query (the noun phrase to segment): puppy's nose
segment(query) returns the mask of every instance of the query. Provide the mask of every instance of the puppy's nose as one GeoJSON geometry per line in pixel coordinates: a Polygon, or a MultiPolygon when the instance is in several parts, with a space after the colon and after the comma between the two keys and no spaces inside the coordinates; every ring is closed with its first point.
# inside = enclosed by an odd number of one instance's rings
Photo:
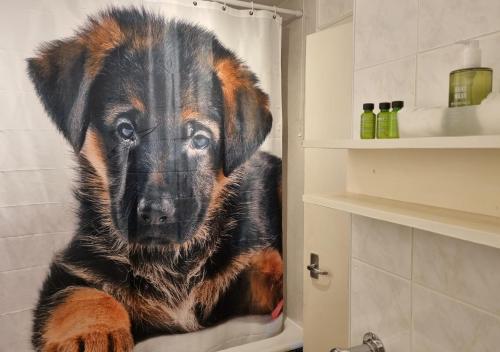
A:
{"type": "Polygon", "coordinates": [[[172,200],[167,198],[153,199],[149,199],[143,198],[139,201],[137,210],[139,221],[144,224],[151,225],[159,225],[174,222],[174,206],[172,200]]]}

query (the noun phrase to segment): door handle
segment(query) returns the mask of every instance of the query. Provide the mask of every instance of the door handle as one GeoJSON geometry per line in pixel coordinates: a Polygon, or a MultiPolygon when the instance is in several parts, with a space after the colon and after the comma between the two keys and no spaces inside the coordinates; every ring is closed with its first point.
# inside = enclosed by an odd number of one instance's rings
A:
{"type": "Polygon", "coordinates": [[[307,266],[307,269],[312,273],[310,274],[321,275],[328,275],[328,273],[329,272],[320,270],[317,264],[311,264],[307,266]]]}
{"type": "Polygon", "coordinates": [[[310,260],[310,264],[306,267],[310,272],[310,277],[315,278],[313,279],[318,279],[320,275],[324,275],[325,276],[329,274],[328,272],[320,269],[319,264],[319,257],[316,253],[311,253],[310,260]]]}

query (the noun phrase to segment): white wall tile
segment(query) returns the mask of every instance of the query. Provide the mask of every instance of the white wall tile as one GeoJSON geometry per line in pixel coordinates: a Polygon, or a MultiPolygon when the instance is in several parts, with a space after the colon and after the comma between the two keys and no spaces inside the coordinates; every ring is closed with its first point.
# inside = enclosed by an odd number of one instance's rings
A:
{"type": "Polygon", "coordinates": [[[9,91],[0,91],[0,106],[2,106],[2,113],[3,117],[0,121],[0,130],[16,129],[20,129],[24,130],[28,129],[37,130],[54,130],[55,128],[48,117],[34,91],[13,94],[9,91]]]}
{"type": "MultiPolygon", "coordinates": [[[[413,236],[397,229],[391,225],[360,217],[353,217],[353,259],[351,278],[351,342],[356,345],[364,332],[370,330],[380,334],[390,351],[435,352],[496,351],[498,345],[494,339],[500,335],[500,304],[497,296],[500,291],[500,277],[497,269],[500,265],[500,251],[416,230],[413,236]],[[408,304],[412,305],[414,331],[410,332],[410,323],[394,323],[398,317],[403,317],[405,309],[409,312],[408,304]],[[406,298],[410,281],[405,279],[413,279],[413,304],[406,298]],[[409,346],[408,341],[413,333],[413,345],[409,346]]],[[[493,92],[500,92],[500,24],[500,2],[489,0],[468,1],[434,0],[357,0],[355,7],[355,63],[353,109],[353,137],[359,139],[359,117],[363,103],[397,100],[404,100],[406,109],[410,110],[416,106],[425,108],[448,105],[449,72],[462,66],[462,46],[454,43],[462,39],[479,38],[483,56],[482,66],[493,68],[493,92]]]]}
{"type": "Polygon", "coordinates": [[[373,65],[387,61],[397,59],[417,53],[417,34],[418,0],[357,0],[356,4],[355,23],[355,67],[359,68],[373,65]]]}
{"type": "Polygon", "coordinates": [[[462,61],[461,53],[461,49],[459,45],[450,46],[421,54],[418,57],[416,105],[419,107],[444,107],[448,106],[449,79],[449,73],[460,65],[462,61]]]}
{"type": "Polygon", "coordinates": [[[40,43],[39,39],[43,31],[37,30],[26,30],[26,24],[30,22],[30,28],[45,28],[43,17],[40,16],[41,6],[41,1],[24,0],[7,2],[3,4],[0,14],[0,49],[16,50],[22,53],[27,54],[31,52],[40,43]],[[19,20],[19,13],[23,13],[24,17],[22,21],[19,20]]]}
{"type": "Polygon", "coordinates": [[[65,169],[16,171],[8,172],[0,172],[0,184],[5,186],[0,188],[0,207],[16,205],[22,205],[38,203],[68,203],[73,200],[72,185],[74,178],[74,174],[72,169],[67,168],[65,169]]]}
{"type": "Polygon", "coordinates": [[[362,339],[363,334],[368,331],[378,334],[383,340],[388,351],[410,352],[410,321],[411,297],[410,282],[353,259],[352,263],[351,286],[351,342],[355,344],[362,339]]]}
{"type": "Polygon", "coordinates": [[[496,317],[449,298],[418,285],[413,284],[413,324],[414,328],[412,348],[414,352],[469,352],[473,351],[498,352],[498,338],[500,334],[500,319],[496,317]]]}
{"type": "MultiPolygon", "coordinates": [[[[419,107],[431,107],[438,106],[443,107],[448,106],[449,76],[450,72],[456,69],[462,68],[463,62],[463,45],[456,44],[419,54],[418,60],[417,97],[416,105],[419,107]]],[[[493,91],[496,92],[500,91],[500,59],[500,34],[483,37],[478,40],[482,51],[482,66],[493,68],[493,91]]]]}
{"type": "Polygon", "coordinates": [[[71,232],[75,229],[76,220],[75,213],[76,207],[74,203],[68,204],[38,204],[23,206],[15,206],[2,208],[0,212],[0,237],[7,237],[47,233],[64,232],[71,232]]]}
{"type": "Polygon", "coordinates": [[[500,12],[500,1],[492,0],[476,0],[472,1],[462,0],[458,1],[446,0],[420,0],[419,29],[419,49],[424,50],[452,43],[461,40],[500,30],[500,21],[498,20],[500,12]]]}
{"type": "Polygon", "coordinates": [[[409,279],[411,278],[412,228],[365,217],[353,215],[352,220],[352,256],[365,262],[409,279]]]}
{"type": "Polygon", "coordinates": [[[72,233],[66,232],[62,233],[16,237],[0,238],[0,271],[5,271],[49,264],[55,252],[63,248],[68,243],[72,236],[72,233]]]}
{"type": "Polygon", "coordinates": [[[482,66],[492,68],[493,70],[493,92],[500,92],[500,32],[495,34],[479,38],[479,44],[482,51],[482,66]]]}
{"type": "Polygon", "coordinates": [[[14,51],[0,50],[0,77],[3,77],[0,81],[0,91],[19,92],[25,92],[33,89],[27,71],[27,65],[25,56],[22,54],[14,51]]]}
{"type": "Polygon", "coordinates": [[[416,229],[414,233],[414,272],[413,277],[414,281],[423,285],[482,308],[500,316],[500,301],[498,296],[500,291],[500,276],[499,272],[500,264],[500,250],[463,241],[416,229]]]}
{"type": "Polygon", "coordinates": [[[0,347],[0,351],[5,352],[15,351],[16,352],[23,352],[32,351],[31,343],[32,311],[30,310],[18,312],[4,315],[0,315],[0,339],[1,343],[0,347]]]}
{"type": "Polygon", "coordinates": [[[43,266],[44,267],[36,267],[5,272],[0,272],[0,314],[8,313],[28,309],[32,309],[35,305],[38,298],[39,291],[47,273],[47,267],[43,266]]]}
{"type": "Polygon", "coordinates": [[[324,28],[333,23],[347,14],[353,11],[354,0],[318,0],[317,7],[317,28],[324,28]]]}
{"type": "Polygon", "coordinates": [[[50,168],[61,168],[71,166],[72,156],[71,148],[62,136],[56,130],[38,131],[27,131],[5,130],[0,132],[0,150],[6,150],[11,152],[0,154],[0,171],[4,170],[8,170],[50,168]],[[17,145],[22,146],[22,148],[12,148],[17,145]],[[23,150],[17,154],[16,150],[23,150]]]}
{"type": "Polygon", "coordinates": [[[411,57],[356,71],[354,72],[354,96],[353,119],[353,137],[359,139],[360,120],[360,116],[362,112],[362,104],[366,102],[371,102],[376,104],[376,109],[378,112],[378,103],[385,101],[400,100],[404,100],[405,104],[405,109],[410,109],[414,106],[415,100],[415,83],[416,57],[411,57]]]}

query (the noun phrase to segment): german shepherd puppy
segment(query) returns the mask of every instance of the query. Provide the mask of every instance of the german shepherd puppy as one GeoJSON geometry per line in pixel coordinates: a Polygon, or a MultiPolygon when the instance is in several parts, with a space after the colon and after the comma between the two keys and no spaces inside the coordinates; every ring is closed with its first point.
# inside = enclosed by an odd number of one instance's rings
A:
{"type": "Polygon", "coordinates": [[[29,74],[50,117],[72,146],[79,164],[79,182],[75,192],[79,203],[79,224],[73,239],[66,248],[55,256],[42,289],[34,315],[33,344],[36,351],[131,351],[135,342],[159,334],[195,331],[238,315],[271,313],[282,301],[281,206],[281,159],[257,150],[271,130],[272,120],[267,95],[259,88],[256,76],[211,33],[197,26],[166,20],[141,9],[112,8],[89,19],[87,25],[73,37],[44,44],[35,58],[28,59],[29,74]]]}

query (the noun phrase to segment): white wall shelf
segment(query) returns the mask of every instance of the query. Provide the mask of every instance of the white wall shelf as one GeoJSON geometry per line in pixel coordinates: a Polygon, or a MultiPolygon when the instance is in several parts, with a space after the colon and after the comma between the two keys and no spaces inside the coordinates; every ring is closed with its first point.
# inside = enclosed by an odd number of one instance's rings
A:
{"type": "Polygon", "coordinates": [[[416,228],[471,242],[496,248],[500,248],[500,218],[496,217],[470,213],[441,208],[410,203],[369,196],[345,193],[341,195],[325,195],[305,194],[302,200],[306,203],[322,206],[381,220],[416,228]]]}
{"type": "Polygon", "coordinates": [[[432,137],[410,138],[388,139],[376,139],[370,140],[348,139],[324,140],[305,140],[303,143],[304,148],[342,149],[500,149],[500,135],[492,135],[488,136],[471,136],[449,137],[432,137]]]}

